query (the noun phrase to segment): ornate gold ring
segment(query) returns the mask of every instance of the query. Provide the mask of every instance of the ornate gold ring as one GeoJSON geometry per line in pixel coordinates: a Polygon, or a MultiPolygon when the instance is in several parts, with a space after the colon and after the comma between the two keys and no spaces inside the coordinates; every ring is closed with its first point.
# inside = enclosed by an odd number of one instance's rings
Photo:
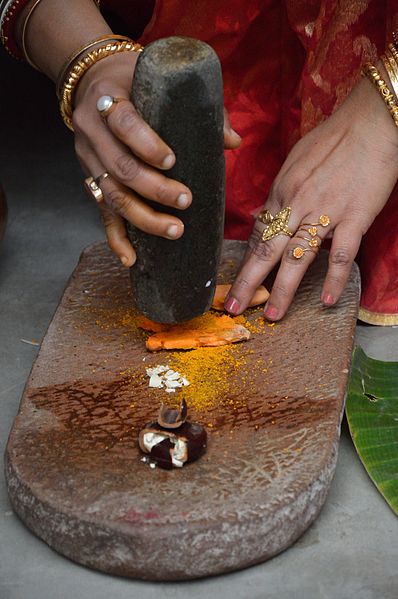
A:
{"type": "Polygon", "coordinates": [[[274,216],[267,210],[262,211],[256,219],[266,225],[266,227],[262,234],[262,241],[265,242],[281,234],[291,237],[295,234],[288,229],[288,223],[291,213],[291,207],[286,207],[274,216]]]}

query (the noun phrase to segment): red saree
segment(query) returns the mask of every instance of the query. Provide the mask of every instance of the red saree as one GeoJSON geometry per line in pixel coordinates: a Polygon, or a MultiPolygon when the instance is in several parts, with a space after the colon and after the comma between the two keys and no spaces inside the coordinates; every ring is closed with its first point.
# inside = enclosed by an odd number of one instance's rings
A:
{"type": "MultiPolygon", "coordinates": [[[[157,0],[153,14],[140,40],[143,44],[168,35],[187,35],[206,41],[216,50],[222,63],[225,87],[225,101],[233,126],[244,139],[240,150],[227,153],[227,203],[225,237],[245,240],[252,230],[253,213],[263,206],[272,182],[292,145],[303,135],[327,117],[339,106],[358,79],[364,62],[373,61],[382,53],[393,29],[398,27],[398,1],[361,0],[223,0],[157,0]]],[[[398,324],[398,186],[364,238],[358,258],[362,277],[361,319],[372,324],[398,324]]],[[[132,31],[137,24],[137,15],[150,14],[154,0],[103,0],[102,6],[115,12],[132,31]]]]}

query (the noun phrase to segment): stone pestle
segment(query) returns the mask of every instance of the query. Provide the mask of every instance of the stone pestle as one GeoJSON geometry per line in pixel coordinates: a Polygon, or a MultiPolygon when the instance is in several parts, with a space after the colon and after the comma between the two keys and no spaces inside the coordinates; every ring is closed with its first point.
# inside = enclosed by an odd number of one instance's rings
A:
{"type": "Polygon", "coordinates": [[[166,175],[187,185],[192,190],[193,202],[187,210],[177,210],[152,202],[148,202],[155,210],[175,215],[184,222],[184,234],[179,240],[171,240],[144,233],[129,224],[129,235],[137,254],[137,261],[130,270],[134,297],[138,309],[151,320],[164,323],[178,323],[202,314],[209,309],[214,293],[223,237],[225,197],[225,172],[223,132],[223,91],[221,67],[217,56],[210,46],[195,39],[184,37],[170,37],[153,42],[140,54],[135,71],[131,97],[133,104],[144,119],[175,152],[176,162],[166,175]]]}

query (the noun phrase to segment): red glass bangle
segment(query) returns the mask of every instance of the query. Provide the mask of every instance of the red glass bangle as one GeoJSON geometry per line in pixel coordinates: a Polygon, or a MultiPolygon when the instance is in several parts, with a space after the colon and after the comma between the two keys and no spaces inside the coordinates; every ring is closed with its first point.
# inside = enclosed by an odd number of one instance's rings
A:
{"type": "Polygon", "coordinates": [[[23,59],[23,54],[21,49],[18,45],[15,38],[15,24],[22,11],[31,0],[14,0],[5,10],[1,20],[1,40],[7,52],[16,58],[23,59]]]}

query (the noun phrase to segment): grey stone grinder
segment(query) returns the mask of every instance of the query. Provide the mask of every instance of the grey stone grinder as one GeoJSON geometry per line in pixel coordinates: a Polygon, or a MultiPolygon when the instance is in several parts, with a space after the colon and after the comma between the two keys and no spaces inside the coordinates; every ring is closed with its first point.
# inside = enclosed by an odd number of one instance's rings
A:
{"type": "Polygon", "coordinates": [[[214,51],[205,43],[186,37],[172,37],[159,40],[147,46],[140,55],[135,71],[131,97],[133,103],[144,119],[174,151],[176,156],[175,166],[164,174],[187,185],[192,190],[193,202],[187,210],[179,210],[149,202],[156,210],[175,215],[184,222],[184,234],[179,240],[170,240],[145,233],[129,225],[129,235],[138,257],[131,271],[133,293],[138,308],[144,315],[157,322],[174,323],[190,319],[209,310],[214,293],[223,237],[225,193],[225,175],[223,129],[223,89],[220,63],[214,51]]]}

